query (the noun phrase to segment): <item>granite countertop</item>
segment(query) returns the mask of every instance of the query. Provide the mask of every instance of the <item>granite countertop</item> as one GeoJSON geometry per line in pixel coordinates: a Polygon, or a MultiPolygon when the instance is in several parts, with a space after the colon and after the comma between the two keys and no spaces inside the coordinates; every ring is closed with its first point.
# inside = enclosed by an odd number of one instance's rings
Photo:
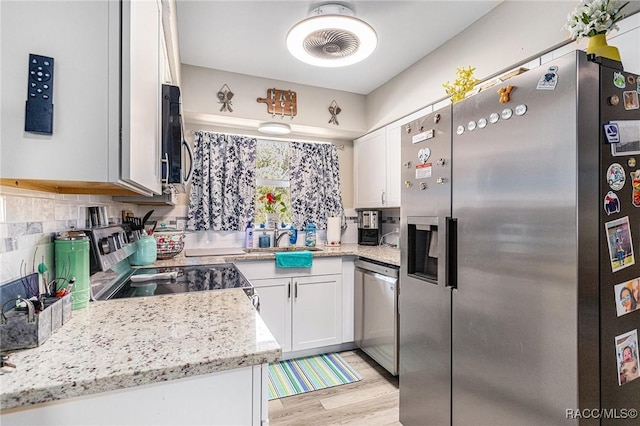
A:
{"type": "Polygon", "coordinates": [[[235,289],[126,299],[90,303],[87,308],[73,312],[72,319],[37,348],[16,351],[10,354],[10,361],[16,365],[16,369],[4,367],[0,371],[0,406],[3,410],[79,396],[244,367],[276,361],[281,358],[281,348],[243,291],[235,289]]]}
{"type": "MultiPolygon", "coordinates": [[[[394,247],[385,245],[377,246],[363,246],[356,244],[344,244],[336,247],[326,246],[316,246],[322,250],[312,252],[314,257],[331,257],[356,256],[378,261],[396,266],[400,266],[400,250],[394,247]]],[[[224,263],[242,261],[267,260],[272,260],[276,258],[274,253],[255,252],[237,255],[209,256],[186,257],[183,252],[173,258],[165,260],[158,260],[153,265],[148,267],[161,267],[224,263]]]]}

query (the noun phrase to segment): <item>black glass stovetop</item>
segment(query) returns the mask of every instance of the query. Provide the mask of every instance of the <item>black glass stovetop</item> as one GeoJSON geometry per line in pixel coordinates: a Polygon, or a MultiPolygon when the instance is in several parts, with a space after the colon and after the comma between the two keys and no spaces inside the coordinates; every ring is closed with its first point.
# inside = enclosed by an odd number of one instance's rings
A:
{"type": "Polygon", "coordinates": [[[127,281],[110,299],[114,299],[193,292],[239,288],[248,291],[252,290],[252,285],[232,263],[221,264],[186,266],[145,268],[136,269],[134,275],[167,273],[165,272],[177,272],[177,279],[153,279],[137,282],[127,281]]]}

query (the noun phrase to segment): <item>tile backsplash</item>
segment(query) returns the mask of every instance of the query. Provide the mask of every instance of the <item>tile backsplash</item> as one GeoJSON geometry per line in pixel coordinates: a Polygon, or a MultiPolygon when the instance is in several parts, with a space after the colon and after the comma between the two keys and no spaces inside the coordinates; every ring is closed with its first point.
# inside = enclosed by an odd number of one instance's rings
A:
{"type": "MultiPolygon", "coordinates": [[[[10,188],[0,186],[0,284],[20,276],[20,266],[23,261],[27,264],[27,274],[42,261],[53,273],[54,255],[53,242],[55,233],[75,228],[82,229],[88,227],[88,206],[103,206],[107,208],[107,213],[110,223],[121,223],[122,210],[132,210],[136,216],[141,217],[150,210],[155,210],[150,218],[171,227],[184,228],[187,214],[186,199],[175,206],[140,206],[128,203],[114,202],[111,196],[59,194],[10,188]]],[[[242,247],[244,242],[244,232],[226,232],[200,231],[186,234],[185,243],[187,247],[217,246],[222,247],[242,247]]],[[[347,229],[341,236],[342,243],[357,243],[357,212],[353,209],[346,209],[347,229]]],[[[400,227],[400,209],[385,209],[382,215],[382,235],[387,234],[400,227]]],[[[318,241],[323,242],[326,233],[321,229],[318,233],[318,241]]],[[[395,239],[390,237],[387,242],[393,243],[395,239]]],[[[304,238],[304,232],[299,232],[298,236],[304,238]]]]}
{"type": "Polygon", "coordinates": [[[20,264],[24,260],[27,265],[27,272],[31,272],[34,262],[36,266],[43,261],[49,270],[53,270],[53,238],[56,232],[77,228],[82,229],[87,227],[87,212],[89,206],[106,206],[110,222],[121,223],[121,210],[133,210],[137,216],[139,207],[131,204],[114,202],[111,196],[58,194],[5,187],[0,187],[0,284],[20,276],[20,264]]]}

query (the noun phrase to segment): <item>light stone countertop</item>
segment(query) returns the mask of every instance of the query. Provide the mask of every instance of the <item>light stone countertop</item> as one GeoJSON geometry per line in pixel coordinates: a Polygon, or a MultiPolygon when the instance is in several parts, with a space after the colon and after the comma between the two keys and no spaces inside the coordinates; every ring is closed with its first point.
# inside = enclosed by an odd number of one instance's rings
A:
{"type": "MultiPolygon", "coordinates": [[[[322,250],[312,252],[314,257],[330,257],[357,256],[397,266],[400,266],[400,250],[396,248],[385,245],[381,246],[364,246],[356,244],[343,244],[336,247],[324,246],[316,246],[322,250]]],[[[186,257],[183,252],[173,258],[165,260],[158,260],[152,265],[145,267],[157,267],[180,266],[205,264],[230,263],[241,261],[268,260],[272,260],[276,258],[274,253],[255,252],[237,255],[186,257]]]]}
{"type": "Polygon", "coordinates": [[[281,348],[243,291],[234,289],[95,302],[91,302],[87,308],[73,312],[72,318],[39,347],[12,352],[9,359],[17,369],[3,367],[0,371],[0,408],[7,409],[125,388],[272,362],[281,359],[281,348]]]}

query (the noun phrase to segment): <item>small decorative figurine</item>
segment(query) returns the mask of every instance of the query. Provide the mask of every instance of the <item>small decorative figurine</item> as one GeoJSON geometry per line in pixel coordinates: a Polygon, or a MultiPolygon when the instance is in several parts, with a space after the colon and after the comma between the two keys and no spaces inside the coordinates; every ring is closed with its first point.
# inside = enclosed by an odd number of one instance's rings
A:
{"type": "Polygon", "coordinates": [[[505,87],[501,87],[497,92],[500,96],[499,101],[501,103],[508,103],[510,99],[510,95],[511,93],[514,88],[512,85],[509,85],[505,87]]]}

